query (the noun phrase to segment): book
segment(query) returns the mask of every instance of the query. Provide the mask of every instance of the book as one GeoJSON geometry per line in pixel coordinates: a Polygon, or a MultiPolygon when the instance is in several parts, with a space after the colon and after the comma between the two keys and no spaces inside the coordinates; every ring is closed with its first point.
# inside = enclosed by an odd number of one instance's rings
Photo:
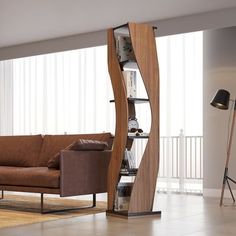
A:
{"type": "Polygon", "coordinates": [[[128,171],[132,169],[135,169],[136,167],[135,158],[132,152],[132,151],[125,150],[125,152],[124,159],[127,164],[126,164],[128,171]]]}
{"type": "Polygon", "coordinates": [[[131,194],[133,185],[134,184],[129,182],[125,182],[123,183],[119,183],[117,187],[116,195],[115,204],[114,210],[119,211],[123,211],[128,210],[130,199],[131,194]]]}
{"type": "Polygon", "coordinates": [[[126,176],[130,175],[133,176],[137,174],[138,170],[138,168],[127,169],[123,168],[125,169],[121,169],[120,172],[121,175],[128,175],[126,176]]]}
{"type": "Polygon", "coordinates": [[[123,73],[123,77],[125,82],[127,95],[127,98],[135,98],[136,96],[136,71],[132,71],[129,70],[121,72],[123,73]]]}
{"type": "Polygon", "coordinates": [[[118,58],[119,62],[123,62],[131,60],[132,61],[136,60],[135,59],[135,58],[131,41],[131,38],[128,36],[123,36],[119,35],[118,37],[117,35],[116,46],[116,51],[118,58]]]}

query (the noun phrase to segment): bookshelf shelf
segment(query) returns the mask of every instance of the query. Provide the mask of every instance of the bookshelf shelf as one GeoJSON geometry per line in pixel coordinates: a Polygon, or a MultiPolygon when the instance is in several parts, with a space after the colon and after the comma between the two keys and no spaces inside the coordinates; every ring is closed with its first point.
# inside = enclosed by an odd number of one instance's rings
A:
{"type": "MultiPolygon", "coordinates": [[[[145,103],[149,102],[149,99],[147,98],[127,98],[128,103],[137,103],[135,104],[145,103]]],[[[111,103],[116,101],[114,99],[109,101],[111,102],[111,103]]]]}
{"type": "Polygon", "coordinates": [[[124,174],[126,173],[120,173],[120,176],[133,177],[134,177],[138,174],[134,173],[130,173],[124,174]]]}
{"type": "Polygon", "coordinates": [[[143,135],[137,136],[131,135],[133,136],[130,135],[126,136],[130,139],[148,139],[149,137],[150,136],[143,135]]]}
{"type": "Polygon", "coordinates": [[[153,211],[153,203],[159,166],[159,72],[155,36],[154,38],[156,28],[145,24],[128,23],[108,30],[108,68],[112,84],[114,95],[114,100],[109,101],[115,103],[116,117],[116,129],[114,138],[112,155],[108,171],[108,204],[107,215],[118,216],[127,218],[131,217],[146,216],[151,215],[160,216],[161,211],[153,211]],[[136,119],[135,105],[140,103],[148,103],[150,107],[151,117],[151,123],[149,133],[138,136],[128,134],[128,125],[130,118],[136,119]],[[130,150],[135,139],[147,139],[147,143],[140,163],[136,174],[132,173],[122,174],[120,172],[124,156],[126,150],[130,150]],[[130,86],[127,82],[127,74],[131,73],[123,70],[130,66],[139,70],[147,94],[147,98],[127,98],[130,86]],[[136,176],[133,183],[132,187],[127,211],[116,211],[115,205],[117,198],[117,192],[120,185],[121,176],[136,176]]]}

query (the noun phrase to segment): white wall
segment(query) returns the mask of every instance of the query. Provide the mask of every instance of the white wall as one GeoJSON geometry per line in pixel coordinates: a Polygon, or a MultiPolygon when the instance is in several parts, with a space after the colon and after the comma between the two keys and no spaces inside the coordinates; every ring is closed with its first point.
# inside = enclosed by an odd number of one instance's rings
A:
{"type": "MultiPolygon", "coordinates": [[[[205,31],[203,35],[203,105],[203,127],[204,143],[203,147],[204,161],[204,179],[203,184],[204,192],[204,196],[220,196],[220,191],[222,184],[226,156],[227,136],[228,130],[229,110],[220,110],[213,107],[209,104],[217,89],[223,88],[231,92],[231,98],[236,99],[236,27],[231,27],[222,29],[205,31]]],[[[234,138],[229,171],[230,176],[236,179],[236,136],[234,133],[234,138]]],[[[235,190],[236,186],[233,186],[235,190]]]]}

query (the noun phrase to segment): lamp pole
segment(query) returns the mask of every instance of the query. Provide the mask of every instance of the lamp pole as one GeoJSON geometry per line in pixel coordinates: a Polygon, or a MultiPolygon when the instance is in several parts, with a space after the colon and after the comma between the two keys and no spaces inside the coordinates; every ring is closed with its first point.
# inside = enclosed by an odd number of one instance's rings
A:
{"type": "Polygon", "coordinates": [[[229,142],[227,150],[227,154],[225,168],[223,180],[222,190],[221,193],[220,206],[222,206],[224,194],[225,186],[227,184],[230,191],[231,197],[232,195],[233,202],[235,202],[235,199],[231,188],[230,185],[229,181],[230,181],[236,184],[236,181],[229,177],[228,174],[228,167],[230,156],[232,144],[233,134],[235,124],[236,112],[236,100],[234,100],[234,109],[232,122],[230,132],[229,142]]]}

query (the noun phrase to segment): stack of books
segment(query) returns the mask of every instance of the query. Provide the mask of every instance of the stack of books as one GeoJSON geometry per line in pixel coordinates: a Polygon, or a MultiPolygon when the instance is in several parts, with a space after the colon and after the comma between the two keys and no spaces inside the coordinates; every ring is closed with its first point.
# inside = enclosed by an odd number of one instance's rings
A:
{"type": "Polygon", "coordinates": [[[127,95],[128,99],[129,97],[131,98],[135,98],[136,96],[136,71],[127,70],[122,72],[123,74],[124,79],[126,87],[127,95]]]}
{"type": "Polygon", "coordinates": [[[115,201],[115,205],[114,210],[119,211],[124,211],[128,210],[130,199],[131,194],[133,185],[133,183],[119,183],[117,187],[116,197],[115,201]]]}

